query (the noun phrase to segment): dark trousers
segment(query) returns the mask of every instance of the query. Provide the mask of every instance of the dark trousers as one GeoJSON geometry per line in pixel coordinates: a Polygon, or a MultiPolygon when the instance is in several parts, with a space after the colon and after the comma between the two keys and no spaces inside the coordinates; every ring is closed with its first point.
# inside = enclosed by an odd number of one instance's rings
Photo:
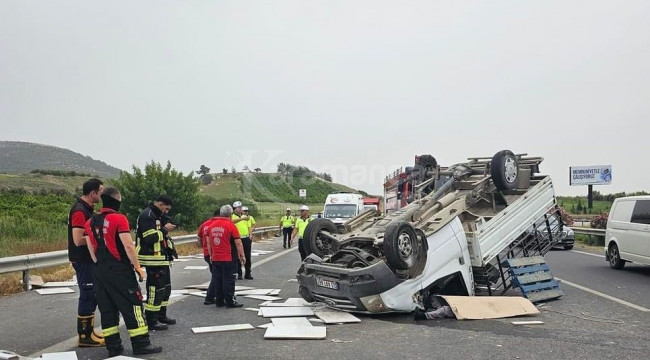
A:
{"type": "Polygon", "coordinates": [[[147,293],[148,297],[144,307],[146,311],[147,319],[152,320],[157,319],[159,313],[162,309],[167,307],[170,295],[171,295],[171,276],[169,266],[146,266],[147,280],[146,278],[147,293]]]}
{"type": "MultiPolygon", "coordinates": [[[[214,300],[216,296],[215,291],[215,285],[213,280],[213,276],[211,274],[211,278],[209,286],[207,290],[206,299],[210,300],[214,300]]],[[[209,266],[210,273],[213,274],[213,264],[210,260],[209,254],[208,256],[204,256],[204,259],[209,266]]]]}
{"type": "Polygon", "coordinates": [[[87,316],[94,315],[97,305],[96,295],[94,287],[94,275],[95,263],[71,263],[75,271],[78,283],[79,290],[78,313],[79,316],[87,316]]]}
{"type": "Polygon", "coordinates": [[[103,333],[108,351],[117,351],[121,345],[121,341],[119,333],[119,315],[122,315],[134,348],[150,344],[147,324],[143,316],[142,301],[142,295],[132,266],[114,261],[99,263],[95,269],[95,285],[98,307],[101,314],[101,321],[103,333]]]}
{"type": "Polygon", "coordinates": [[[291,246],[290,242],[292,231],[293,233],[293,228],[291,227],[284,227],[283,230],[283,246],[291,246]]]}
{"type": "Polygon", "coordinates": [[[306,241],[308,241],[301,238],[300,237],[298,242],[300,257],[301,257],[301,261],[304,261],[305,259],[308,255],[304,246],[304,242],[306,241]]]}
{"type": "MultiPolygon", "coordinates": [[[[250,275],[251,273],[251,259],[252,241],[250,237],[246,237],[241,239],[243,246],[245,257],[246,262],[244,266],[246,275],[250,275]]],[[[237,267],[237,272],[238,276],[242,277],[242,267],[241,262],[237,259],[238,269],[237,267]]]]}
{"type": "Polygon", "coordinates": [[[236,261],[231,261],[229,262],[213,262],[212,282],[214,286],[217,304],[233,304],[235,294],[236,268],[236,261]]]}

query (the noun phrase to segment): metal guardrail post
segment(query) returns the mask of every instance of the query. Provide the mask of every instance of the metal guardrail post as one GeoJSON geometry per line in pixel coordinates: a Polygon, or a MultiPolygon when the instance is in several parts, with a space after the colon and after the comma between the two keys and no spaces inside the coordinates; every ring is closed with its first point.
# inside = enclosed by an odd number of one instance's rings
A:
{"type": "Polygon", "coordinates": [[[29,269],[25,269],[27,270],[24,270],[22,275],[23,281],[23,289],[26,291],[28,291],[32,289],[32,286],[30,280],[30,276],[29,269]]]}

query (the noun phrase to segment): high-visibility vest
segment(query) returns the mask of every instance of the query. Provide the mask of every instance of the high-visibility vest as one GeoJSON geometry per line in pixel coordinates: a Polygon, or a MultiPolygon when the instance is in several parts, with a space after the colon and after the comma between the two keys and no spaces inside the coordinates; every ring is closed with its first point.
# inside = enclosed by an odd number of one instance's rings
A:
{"type": "Polygon", "coordinates": [[[249,222],[247,221],[240,221],[236,223],[233,221],[242,217],[238,215],[234,213],[233,212],[231,219],[232,219],[234,224],[237,228],[239,232],[241,238],[245,238],[249,237],[249,222]]]}
{"type": "Polygon", "coordinates": [[[303,238],[304,232],[310,220],[309,216],[307,219],[300,218],[296,220],[296,224],[295,225],[298,230],[298,234],[299,238],[303,238]]]}
{"type": "Polygon", "coordinates": [[[286,215],[281,218],[282,227],[283,226],[284,228],[288,228],[293,226],[295,222],[295,220],[294,216],[286,216],[286,215]]]}

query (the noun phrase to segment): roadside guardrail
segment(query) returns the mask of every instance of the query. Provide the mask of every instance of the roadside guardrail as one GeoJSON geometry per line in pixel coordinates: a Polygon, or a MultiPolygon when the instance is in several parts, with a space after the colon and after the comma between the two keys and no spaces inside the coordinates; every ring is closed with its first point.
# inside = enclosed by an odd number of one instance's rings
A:
{"type": "MultiPolygon", "coordinates": [[[[31,290],[30,278],[29,271],[33,269],[64,265],[69,263],[67,250],[60,250],[51,252],[6,257],[0,258],[0,274],[16,272],[22,272],[23,286],[24,290],[31,290]]],[[[254,238],[262,238],[270,233],[278,231],[279,226],[270,226],[256,229],[252,234],[254,238]]],[[[175,245],[182,245],[196,242],[196,234],[187,235],[172,237],[175,245]]]]}
{"type": "Polygon", "coordinates": [[[591,243],[591,241],[592,236],[599,236],[604,238],[606,234],[606,230],[604,229],[589,228],[581,227],[571,227],[573,230],[575,234],[581,234],[589,236],[589,240],[591,243]]]}

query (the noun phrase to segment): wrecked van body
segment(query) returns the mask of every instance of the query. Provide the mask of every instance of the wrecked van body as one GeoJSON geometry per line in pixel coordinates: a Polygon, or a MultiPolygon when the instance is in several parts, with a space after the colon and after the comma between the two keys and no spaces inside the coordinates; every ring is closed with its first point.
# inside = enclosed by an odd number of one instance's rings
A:
{"type": "Polygon", "coordinates": [[[309,254],[298,270],[299,291],[304,300],[322,302],[333,308],[346,311],[371,313],[394,312],[408,312],[425,307],[432,295],[453,295],[502,294],[512,287],[508,272],[501,266],[505,259],[543,255],[552,247],[562,229],[561,221],[554,220],[555,198],[552,182],[549,176],[538,174],[542,157],[529,157],[504,150],[489,158],[471,158],[466,162],[446,167],[439,166],[431,155],[416,157],[416,165],[399,175],[400,186],[409,194],[402,193],[399,200],[403,205],[383,216],[371,211],[367,211],[338,226],[326,219],[313,219],[305,230],[304,239],[309,254]],[[526,231],[532,226],[536,231],[526,231]]]}

